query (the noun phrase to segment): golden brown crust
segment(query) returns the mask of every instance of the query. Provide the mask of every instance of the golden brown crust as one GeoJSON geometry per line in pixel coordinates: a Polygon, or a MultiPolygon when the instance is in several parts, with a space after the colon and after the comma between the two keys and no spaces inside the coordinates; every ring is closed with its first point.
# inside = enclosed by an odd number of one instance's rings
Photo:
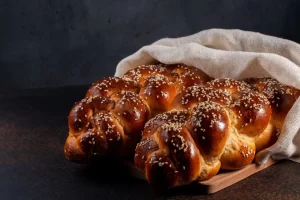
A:
{"type": "Polygon", "coordinates": [[[109,97],[112,95],[121,91],[131,91],[137,93],[139,89],[137,84],[134,82],[130,80],[125,80],[121,78],[117,77],[106,77],[102,79],[97,81],[91,85],[86,94],[86,97],[92,96],[90,97],[96,96],[109,97]]]}
{"type": "Polygon", "coordinates": [[[251,85],[250,85],[243,81],[235,80],[227,78],[223,78],[225,79],[215,79],[208,82],[207,82],[205,86],[208,87],[218,89],[225,92],[230,94],[231,95],[233,99],[239,98],[240,92],[251,91],[251,85]]]}
{"type": "Polygon", "coordinates": [[[143,145],[138,144],[136,150],[135,162],[140,169],[144,170],[148,181],[153,184],[159,184],[161,181],[168,188],[189,183],[195,180],[203,180],[208,179],[217,174],[220,169],[227,170],[233,170],[243,168],[252,162],[255,156],[257,138],[261,137],[261,133],[266,134],[271,134],[272,130],[266,128],[269,126],[272,113],[270,103],[264,95],[252,89],[250,85],[245,82],[228,79],[217,79],[206,83],[205,85],[199,85],[188,87],[181,93],[177,95],[173,102],[173,106],[174,110],[158,115],[147,122],[143,132],[142,141],[143,145]],[[179,173],[173,176],[169,175],[179,165],[170,165],[169,169],[165,167],[161,168],[161,172],[147,161],[154,156],[154,152],[160,152],[159,155],[163,155],[163,160],[173,160],[180,155],[180,151],[173,147],[188,147],[180,143],[175,143],[171,146],[165,144],[168,140],[168,134],[172,133],[174,130],[178,130],[178,134],[187,145],[187,138],[190,138],[195,148],[192,152],[197,152],[197,160],[191,160],[191,157],[179,156],[185,159],[179,161],[186,168],[185,163],[192,162],[195,167],[197,166],[197,170],[193,169],[193,173],[189,176],[179,173]],[[155,148],[150,148],[151,153],[147,150],[148,144],[155,144],[155,148]]]}
{"type": "Polygon", "coordinates": [[[212,79],[199,69],[181,64],[168,65],[162,64],[140,66],[128,71],[123,77],[107,77],[94,83],[86,93],[86,97],[74,105],[69,115],[68,123],[69,127],[69,135],[65,144],[65,155],[71,161],[79,163],[86,163],[94,156],[126,156],[134,159],[134,163],[145,175],[149,183],[162,188],[170,188],[191,183],[197,180],[205,180],[214,176],[221,170],[234,170],[243,168],[252,162],[257,152],[275,143],[280,133],[286,115],[300,95],[299,90],[281,84],[276,80],[268,78],[254,78],[242,80],[222,79],[212,79]]]}
{"type": "Polygon", "coordinates": [[[164,124],[171,123],[177,123],[175,122],[181,123],[185,123],[189,115],[188,111],[184,110],[173,110],[159,114],[150,120],[145,124],[143,132],[143,136],[149,136],[153,134],[158,128],[164,124]]]}
{"type": "Polygon", "coordinates": [[[79,135],[82,131],[87,129],[90,128],[91,123],[90,122],[93,118],[93,114],[95,111],[106,110],[112,109],[114,106],[114,102],[107,98],[98,96],[94,96],[96,97],[87,97],[76,103],[73,107],[68,117],[68,123],[71,136],[72,135],[79,135]]]}
{"type": "Polygon", "coordinates": [[[299,97],[300,95],[300,91],[293,87],[284,85],[280,83],[276,80],[271,78],[250,78],[245,80],[246,81],[250,84],[259,92],[265,95],[268,99],[270,101],[273,113],[273,118],[276,120],[280,121],[284,121],[284,119],[287,114],[295,102],[299,97]]]}
{"type": "Polygon", "coordinates": [[[271,122],[270,122],[264,131],[257,135],[255,138],[256,151],[258,152],[268,147],[269,147],[274,144],[277,140],[280,134],[280,129],[275,127],[275,125],[271,122]]]}
{"type": "Polygon", "coordinates": [[[133,134],[141,131],[149,117],[149,112],[148,108],[141,97],[137,94],[132,92],[126,92],[122,91],[124,92],[117,93],[109,98],[115,102],[115,106],[113,110],[111,112],[119,121],[123,128],[126,133],[133,133],[133,134]]]}
{"type": "MultiPolygon", "coordinates": [[[[169,186],[187,184],[196,178],[200,172],[201,166],[201,157],[195,144],[184,123],[175,122],[169,121],[171,122],[164,123],[151,135],[145,138],[137,145],[135,157],[135,162],[138,167],[143,170],[148,181],[153,184],[164,188],[169,186]]],[[[170,113],[169,119],[173,119],[174,113],[170,113]]],[[[160,121],[162,120],[153,118],[154,122],[156,120],[160,121]]],[[[186,113],[178,113],[183,115],[186,113]]],[[[169,113],[165,114],[169,116],[169,113]]],[[[179,118],[185,118],[183,117],[178,117],[179,118]]]]}
{"type": "Polygon", "coordinates": [[[141,87],[143,86],[147,78],[152,76],[159,75],[166,77],[166,78],[172,82],[176,82],[175,81],[178,75],[175,73],[166,68],[167,65],[163,64],[159,64],[157,65],[145,65],[139,66],[135,68],[130,70],[124,74],[123,79],[127,80],[131,80],[133,81],[141,87]]]}
{"type": "Polygon", "coordinates": [[[265,96],[269,100],[272,111],[272,115],[270,120],[270,124],[267,129],[258,135],[255,139],[258,151],[272,145],[276,142],[279,136],[286,116],[300,95],[300,90],[293,87],[284,85],[274,79],[270,78],[249,78],[244,81],[249,83],[254,89],[265,96]]]}
{"type": "Polygon", "coordinates": [[[199,102],[210,101],[216,102],[225,105],[229,105],[232,101],[232,97],[228,92],[210,87],[206,87],[202,85],[196,85],[190,87],[186,89],[175,97],[173,103],[173,107],[176,109],[190,109],[198,104],[199,102]]]}
{"type": "Polygon", "coordinates": [[[136,148],[135,161],[136,166],[144,172],[148,181],[157,186],[170,188],[181,185],[188,184],[193,181],[200,179],[207,179],[218,173],[221,165],[219,159],[220,155],[224,148],[229,134],[227,126],[229,125],[228,113],[219,104],[207,101],[200,104],[189,111],[185,110],[181,111],[168,111],[155,117],[148,121],[143,132],[143,138],[136,148]],[[203,131],[203,127],[210,131],[203,131]],[[213,129],[215,132],[212,134],[213,129]]]}
{"type": "Polygon", "coordinates": [[[77,162],[83,161],[84,162],[93,156],[104,155],[128,155],[133,154],[135,145],[139,141],[141,132],[149,116],[149,112],[148,108],[138,94],[128,91],[113,94],[110,99],[98,96],[92,97],[87,97],[76,104],[71,111],[69,117],[69,137],[66,142],[66,146],[65,153],[69,160],[77,162]],[[75,139],[78,144],[75,145],[75,139]],[[82,159],[77,159],[79,157],[82,159]]]}
{"type": "Polygon", "coordinates": [[[73,161],[71,162],[80,163],[87,163],[88,161],[87,157],[81,148],[80,146],[79,148],[79,143],[77,139],[77,137],[70,135],[67,139],[65,143],[64,148],[65,155],[67,159],[73,161]]]}
{"type": "Polygon", "coordinates": [[[267,98],[263,95],[254,91],[249,91],[245,92],[241,92],[239,98],[234,101],[230,107],[238,118],[237,122],[236,127],[239,131],[240,134],[245,134],[249,136],[255,136],[264,130],[267,126],[270,120],[272,112],[271,108],[270,103],[267,98]]]}
{"type": "Polygon", "coordinates": [[[77,103],[70,111],[68,124],[69,126],[69,136],[66,141],[65,148],[66,157],[70,160],[78,163],[88,161],[91,157],[101,155],[123,156],[128,157],[133,156],[136,145],[141,137],[141,133],[145,124],[150,118],[168,110],[172,109],[171,105],[175,96],[183,90],[185,86],[196,84],[203,84],[210,79],[207,75],[200,70],[193,67],[182,65],[170,65],[159,64],[155,65],[146,65],[140,66],[128,71],[123,77],[106,77],[92,84],[86,94],[85,98],[77,103]]]}
{"type": "Polygon", "coordinates": [[[187,126],[197,145],[203,155],[203,156],[216,157],[221,153],[222,153],[229,135],[229,125],[230,127],[229,115],[225,108],[219,104],[214,102],[206,101],[199,104],[192,109],[189,119],[187,121],[187,126]]]}
{"type": "Polygon", "coordinates": [[[165,66],[172,71],[177,74],[177,78],[176,82],[179,90],[182,91],[186,88],[196,85],[203,85],[205,84],[213,78],[210,77],[205,73],[201,70],[197,68],[181,64],[173,64],[175,65],[171,65],[165,66]]]}
{"type": "Polygon", "coordinates": [[[155,116],[156,114],[164,112],[170,109],[170,106],[177,92],[176,86],[178,86],[172,82],[165,76],[163,76],[159,74],[156,75],[152,76],[150,76],[144,80],[146,81],[145,82],[139,93],[140,95],[151,109],[152,114],[151,115],[151,116],[155,116]]]}
{"type": "Polygon", "coordinates": [[[233,170],[240,169],[250,164],[254,159],[256,151],[255,143],[254,143],[253,139],[246,137],[241,137],[236,134],[231,134],[231,139],[227,141],[230,144],[226,145],[226,146],[224,151],[220,159],[221,165],[221,169],[229,170],[233,170]]]}

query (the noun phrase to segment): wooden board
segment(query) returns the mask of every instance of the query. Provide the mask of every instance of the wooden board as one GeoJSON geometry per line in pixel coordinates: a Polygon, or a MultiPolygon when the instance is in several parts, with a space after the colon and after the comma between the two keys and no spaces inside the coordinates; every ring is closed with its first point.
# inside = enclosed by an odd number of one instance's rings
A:
{"type": "MultiPolygon", "coordinates": [[[[226,172],[222,172],[218,174],[212,178],[208,180],[198,182],[196,185],[200,190],[207,194],[211,194],[217,192],[238,182],[264,169],[265,169],[275,163],[277,162],[270,158],[265,164],[261,165],[254,164],[254,163],[249,165],[244,168],[239,170],[226,172]]],[[[143,173],[142,173],[131,163],[126,163],[129,172],[133,177],[145,180],[143,173]]]]}

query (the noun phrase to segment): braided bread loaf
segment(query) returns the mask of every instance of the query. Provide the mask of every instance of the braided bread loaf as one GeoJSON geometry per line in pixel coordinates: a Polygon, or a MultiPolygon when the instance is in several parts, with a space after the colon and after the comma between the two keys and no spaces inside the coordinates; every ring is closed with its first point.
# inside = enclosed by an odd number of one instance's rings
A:
{"type": "Polygon", "coordinates": [[[293,105],[300,95],[300,91],[297,89],[292,87],[286,86],[275,80],[270,78],[249,78],[244,81],[251,84],[252,88],[257,91],[265,95],[268,99],[272,108],[272,114],[269,125],[267,128],[273,131],[266,131],[257,136],[256,140],[256,144],[257,152],[275,143],[276,142],[281,130],[286,116],[293,105]]]}
{"type": "Polygon", "coordinates": [[[197,85],[189,87],[184,91],[176,96],[172,104],[173,110],[159,114],[146,123],[141,140],[137,145],[134,160],[136,165],[144,174],[149,183],[161,188],[170,188],[191,183],[197,180],[203,180],[211,178],[221,170],[231,170],[240,169],[251,163],[258,151],[271,145],[276,141],[286,114],[299,96],[299,91],[291,87],[283,86],[273,79],[248,79],[244,81],[239,81],[228,79],[215,79],[203,85],[197,85]]]}
{"type": "Polygon", "coordinates": [[[159,64],[157,65],[145,65],[129,70],[122,78],[114,77],[108,77],[95,82],[89,89],[86,94],[85,98],[75,104],[71,110],[68,120],[69,130],[69,135],[64,146],[66,158],[71,161],[79,163],[85,163],[89,161],[91,157],[107,155],[133,158],[134,152],[136,145],[141,140],[141,133],[147,121],[158,114],[172,109],[172,103],[176,95],[180,93],[186,88],[191,86],[204,84],[212,79],[200,70],[193,67],[182,65],[167,65],[159,64]]]}

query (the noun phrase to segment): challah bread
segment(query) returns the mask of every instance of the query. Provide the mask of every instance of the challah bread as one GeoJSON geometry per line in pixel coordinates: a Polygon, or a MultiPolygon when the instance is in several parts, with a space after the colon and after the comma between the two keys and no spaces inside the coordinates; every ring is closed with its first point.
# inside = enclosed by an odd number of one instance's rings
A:
{"type": "MultiPolygon", "coordinates": [[[[265,83],[265,79],[255,79],[244,81],[239,81],[228,79],[215,79],[203,85],[192,86],[176,96],[172,105],[174,109],[167,112],[159,114],[146,123],[141,140],[137,145],[135,153],[135,164],[144,174],[148,182],[158,187],[169,188],[187,184],[197,180],[203,180],[211,178],[221,170],[234,170],[243,168],[252,162],[257,152],[262,149],[273,144],[271,140],[264,140],[269,136],[273,137],[274,132],[272,127],[276,126],[273,119],[278,111],[274,109],[275,115],[273,112],[274,105],[285,108],[284,113],[286,115],[291,106],[297,98],[298,91],[290,87],[285,88],[291,93],[289,97],[285,95],[285,100],[277,101],[278,105],[272,95],[269,97],[264,95],[264,89],[275,91],[277,86],[265,83]],[[261,89],[260,84],[264,85],[261,89]]],[[[281,124],[285,116],[280,116],[279,120],[281,124]]]]}
{"type": "Polygon", "coordinates": [[[140,140],[142,131],[146,122],[151,118],[160,113],[170,110],[175,96],[181,92],[187,87],[198,84],[203,84],[212,79],[200,70],[191,66],[179,65],[167,65],[159,64],[157,65],[146,65],[140,66],[128,71],[123,77],[108,77],[100,80],[91,85],[86,94],[85,98],[74,105],[70,112],[68,120],[69,130],[69,135],[65,144],[65,156],[71,161],[78,163],[86,163],[94,156],[119,156],[133,158],[134,152],[136,145],[140,140]]]}
{"type": "Polygon", "coordinates": [[[95,155],[128,154],[134,151],[127,146],[134,146],[139,139],[140,130],[142,130],[145,122],[149,116],[149,110],[142,100],[136,93],[129,91],[121,91],[123,92],[113,94],[110,98],[97,96],[91,97],[87,97],[76,104],[71,111],[69,117],[69,128],[70,134],[66,141],[65,148],[66,157],[75,162],[86,162],[89,157],[95,155]]]}
{"type": "Polygon", "coordinates": [[[265,131],[259,134],[256,138],[256,146],[258,150],[263,149],[275,143],[279,136],[286,116],[289,111],[292,107],[295,102],[300,96],[300,91],[293,87],[286,86],[282,84],[276,80],[271,78],[250,78],[244,80],[251,85],[253,89],[265,95],[268,99],[272,108],[272,114],[271,121],[269,125],[265,131]]]}
{"type": "Polygon", "coordinates": [[[192,67],[184,65],[169,65],[159,64],[157,65],[143,65],[128,71],[123,77],[126,80],[132,80],[140,86],[139,95],[144,99],[146,103],[149,107],[151,111],[151,117],[155,116],[159,113],[161,113],[172,109],[172,103],[176,95],[182,92],[186,88],[193,85],[202,85],[212,79],[203,72],[197,68],[192,67]]]}
{"type": "Polygon", "coordinates": [[[138,85],[134,82],[131,80],[125,80],[121,78],[117,77],[106,77],[102,79],[97,81],[91,85],[86,94],[86,97],[100,96],[103,97],[109,97],[112,95],[121,91],[130,91],[136,93],[138,93],[139,89],[138,85]]]}

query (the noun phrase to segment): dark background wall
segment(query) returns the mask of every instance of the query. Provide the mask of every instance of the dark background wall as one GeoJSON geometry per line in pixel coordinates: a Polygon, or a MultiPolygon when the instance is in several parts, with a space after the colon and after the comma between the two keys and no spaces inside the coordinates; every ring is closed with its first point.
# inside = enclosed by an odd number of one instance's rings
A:
{"type": "Polygon", "coordinates": [[[235,0],[197,0],[193,1],[155,0],[25,0],[0,0],[0,84],[9,87],[55,87],[59,86],[89,84],[104,76],[112,76],[119,61],[143,46],[164,37],[176,37],[188,35],[208,28],[236,28],[244,30],[256,31],[300,42],[300,27],[298,22],[300,18],[300,1],[294,0],[249,0],[245,1],[235,0]]]}

